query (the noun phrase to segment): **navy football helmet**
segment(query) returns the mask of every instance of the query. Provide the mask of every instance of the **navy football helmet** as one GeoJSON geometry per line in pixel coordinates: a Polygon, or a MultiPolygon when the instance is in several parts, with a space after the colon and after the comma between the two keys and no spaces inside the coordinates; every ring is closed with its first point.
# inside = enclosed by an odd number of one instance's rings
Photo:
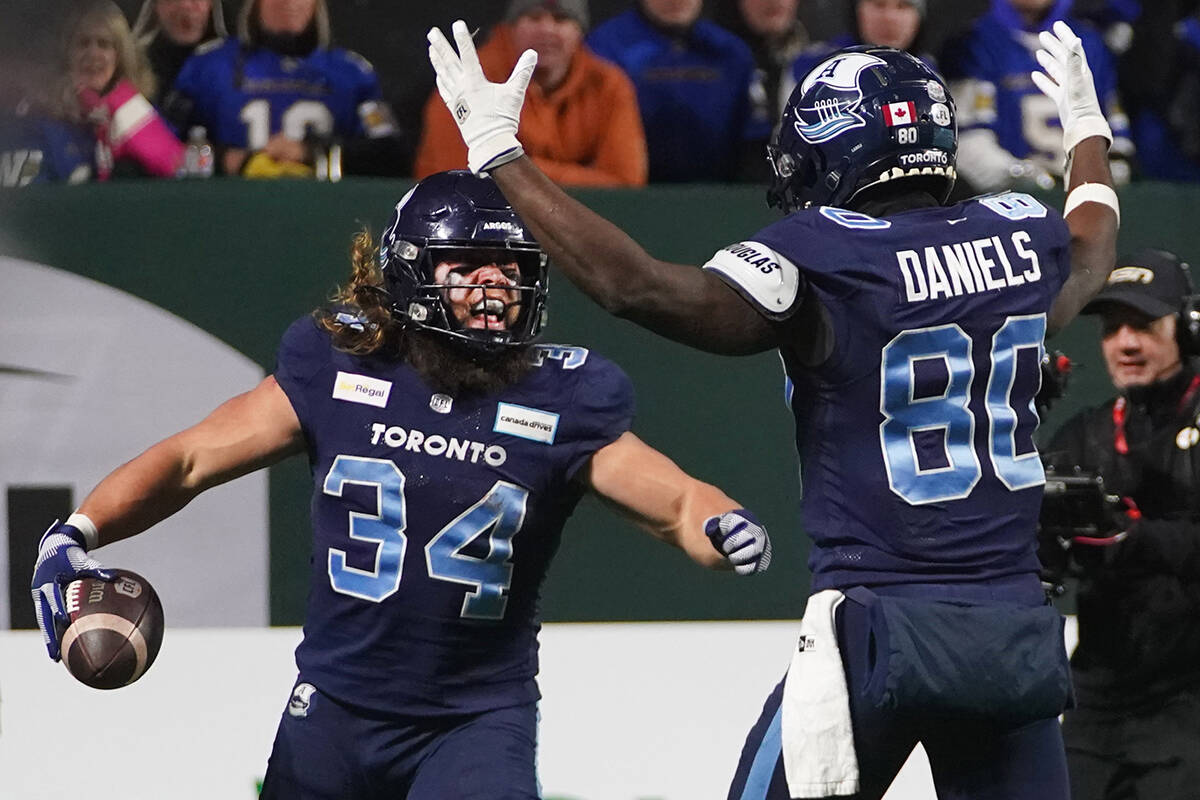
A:
{"type": "Polygon", "coordinates": [[[838,51],[815,67],[794,89],[784,109],[780,126],[767,151],[775,175],[767,194],[768,203],[789,212],[813,205],[845,206],[865,190],[895,179],[921,183],[942,203],[948,198],[956,177],[957,128],[954,103],[941,77],[915,56],[888,47],[860,46],[838,51]]]}
{"type": "MultiPolygon", "coordinates": [[[[433,174],[412,188],[399,203],[380,240],[379,262],[394,318],[407,326],[431,330],[488,353],[532,342],[544,325],[547,288],[547,256],[491,178],[460,170],[433,174]],[[434,271],[441,260],[484,254],[501,262],[516,262],[521,273],[515,302],[505,304],[502,316],[507,317],[509,310],[519,306],[515,320],[503,329],[476,329],[465,327],[455,317],[445,295],[451,284],[437,282],[434,271]]],[[[454,289],[489,288],[484,284],[455,283],[454,289]]]]}

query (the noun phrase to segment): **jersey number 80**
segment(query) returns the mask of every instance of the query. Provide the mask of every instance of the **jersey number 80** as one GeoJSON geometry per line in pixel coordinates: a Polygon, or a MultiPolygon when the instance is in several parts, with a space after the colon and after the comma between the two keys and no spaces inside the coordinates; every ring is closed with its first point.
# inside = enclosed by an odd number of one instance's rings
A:
{"type": "Polygon", "coordinates": [[[1037,420],[1032,393],[1026,389],[1027,397],[1014,397],[1014,387],[1018,385],[1018,369],[1038,372],[1022,376],[1021,386],[1037,388],[1046,324],[1045,314],[1008,317],[991,338],[982,414],[970,408],[971,392],[976,370],[972,350],[976,344],[956,323],[900,332],[883,350],[881,358],[881,411],[885,419],[880,426],[880,444],[891,490],[912,506],[958,499],[968,496],[982,476],[980,455],[975,446],[976,424],[987,424],[985,453],[996,476],[1011,492],[1044,484],[1043,466],[1031,441],[1037,420]],[[947,376],[942,394],[918,397],[917,363],[940,361],[947,376]],[[923,465],[918,453],[934,453],[923,465]],[[1021,350],[1030,351],[1032,358],[1018,359],[1021,350]],[[1029,412],[1022,418],[1015,402],[1029,412]],[[923,449],[918,444],[918,437],[926,443],[923,449]]]}

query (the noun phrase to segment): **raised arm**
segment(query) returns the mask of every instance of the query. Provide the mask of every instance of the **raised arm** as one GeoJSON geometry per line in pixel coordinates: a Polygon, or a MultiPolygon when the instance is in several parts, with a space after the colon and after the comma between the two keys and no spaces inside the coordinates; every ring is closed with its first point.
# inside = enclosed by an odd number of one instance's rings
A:
{"type": "Polygon", "coordinates": [[[655,258],[620,229],[566,194],[526,157],[522,156],[490,171],[508,200],[532,229],[560,272],[610,313],[630,320],[665,337],[705,351],[733,355],[759,352],[776,347],[775,333],[770,323],[716,275],[693,266],[670,263],[655,258]]]}
{"type": "Polygon", "coordinates": [[[607,505],[657,538],[678,547],[698,563],[711,568],[735,568],[741,575],[764,571],[771,561],[771,547],[766,532],[753,517],[720,489],[690,476],[663,454],[643,442],[631,432],[626,433],[594,454],[584,476],[586,483],[607,505]]]}
{"type": "Polygon", "coordinates": [[[437,73],[438,90],[454,117],[468,148],[468,163],[473,172],[488,171],[555,262],[555,267],[604,308],[666,337],[703,350],[727,354],[757,353],[777,345],[772,325],[720,279],[698,268],[657,260],[621,230],[567,195],[525,156],[515,134],[525,90],[537,59],[534,51],[525,51],[506,83],[489,83],[482,73],[467,26],[460,20],[453,24],[457,53],[437,28],[429,31],[429,55],[437,73]]]}
{"type": "Polygon", "coordinates": [[[1051,335],[1065,327],[1103,286],[1115,262],[1116,235],[1119,224],[1119,207],[1109,166],[1108,149],[1112,141],[1112,133],[1098,101],[1092,76],[1080,40],[1065,23],[1055,22],[1054,33],[1040,33],[1041,49],[1036,54],[1045,72],[1035,72],[1032,76],[1039,89],[1056,101],[1063,128],[1064,148],[1068,155],[1067,198],[1063,212],[1071,235],[1071,273],[1050,310],[1047,330],[1051,335]]]}

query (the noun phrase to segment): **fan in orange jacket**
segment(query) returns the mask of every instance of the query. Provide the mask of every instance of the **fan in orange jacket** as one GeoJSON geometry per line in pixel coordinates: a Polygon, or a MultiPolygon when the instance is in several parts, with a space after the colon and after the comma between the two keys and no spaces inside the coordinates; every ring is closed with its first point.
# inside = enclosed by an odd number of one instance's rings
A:
{"type": "MultiPolygon", "coordinates": [[[[647,155],[645,138],[633,85],[620,68],[594,55],[581,41],[588,21],[585,0],[512,0],[504,23],[496,25],[488,41],[477,52],[487,78],[500,82],[507,78],[522,51],[530,47],[538,52],[539,60],[521,112],[518,137],[526,154],[556,183],[577,186],[643,186],[647,180],[647,155]]],[[[438,171],[467,168],[467,152],[456,125],[435,88],[423,111],[423,132],[413,169],[418,180],[438,171]]]]}

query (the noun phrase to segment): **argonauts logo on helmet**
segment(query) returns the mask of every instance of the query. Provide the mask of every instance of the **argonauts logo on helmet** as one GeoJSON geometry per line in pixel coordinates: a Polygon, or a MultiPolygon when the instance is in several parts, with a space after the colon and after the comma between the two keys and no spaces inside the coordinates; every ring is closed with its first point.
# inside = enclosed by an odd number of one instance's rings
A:
{"type": "Polygon", "coordinates": [[[801,92],[806,96],[815,85],[821,84],[824,88],[811,106],[796,106],[793,128],[806,142],[817,143],[827,141],[849,130],[865,126],[866,121],[857,111],[864,97],[858,78],[863,71],[874,66],[886,66],[886,62],[876,56],[864,53],[844,53],[832,57],[812,70],[801,84],[801,92]]]}

